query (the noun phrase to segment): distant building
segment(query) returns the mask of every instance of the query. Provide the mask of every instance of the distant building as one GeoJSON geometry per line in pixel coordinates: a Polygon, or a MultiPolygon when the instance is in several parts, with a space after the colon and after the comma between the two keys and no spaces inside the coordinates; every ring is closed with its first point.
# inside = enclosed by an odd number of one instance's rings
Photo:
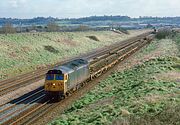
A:
{"type": "Polygon", "coordinates": [[[31,30],[30,33],[36,33],[38,31],[34,30],[31,30]]]}

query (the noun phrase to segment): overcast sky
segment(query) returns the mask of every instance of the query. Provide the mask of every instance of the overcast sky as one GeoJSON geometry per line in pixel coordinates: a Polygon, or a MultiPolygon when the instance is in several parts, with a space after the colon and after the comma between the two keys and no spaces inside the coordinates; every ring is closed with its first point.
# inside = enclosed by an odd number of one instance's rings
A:
{"type": "Polygon", "coordinates": [[[180,16],[180,0],[0,0],[0,17],[24,18],[30,18],[40,16],[48,17],[49,16],[61,18],[70,18],[87,16],[102,15],[126,15],[131,17],[148,16],[180,16]]]}

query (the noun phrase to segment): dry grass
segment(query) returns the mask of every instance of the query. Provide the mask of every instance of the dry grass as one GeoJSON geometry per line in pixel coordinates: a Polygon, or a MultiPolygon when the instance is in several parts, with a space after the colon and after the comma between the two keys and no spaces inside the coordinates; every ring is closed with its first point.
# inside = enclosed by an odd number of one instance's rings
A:
{"type": "Polygon", "coordinates": [[[178,71],[171,71],[169,72],[160,74],[156,76],[155,77],[160,80],[172,81],[173,83],[173,81],[176,82],[180,82],[180,72],[178,71]]]}
{"type": "Polygon", "coordinates": [[[146,32],[144,31],[130,31],[130,35],[126,35],[124,34],[120,35],[109,31],[100,31],[98,32],[92,31],[88,32],[69,32],[63,33],[65,32],[51,33],[28,33],[16,34],[0,35],[0,80],[19,74],[31,71],[36,69],[40,67],[43,67],[50,64],[53,64],[62,60],[69,57],[76,56],[82,53],[85,53],[92,50],[92,49],[99,48],[104,46],[109,45],[115,42],[123,40],[141,33],[146,32]],[[95,36],[97,37],[99,41],[96,41],[88,38],[85,36],[95,36]]]}
{"type": "Polygon", "coordinates": [[[140,118],[135,116],[126,117],[122,119],[120,119],[113,121],[112,125],[179,125],[180,123],[180,119],[179,121],[180,115],[180,107],[178,105],[172,106],[170,103],[169,106],[167,106],[164,110],[164,111],[159,114],[155,116],[151,116],[148,114],[144,114],[144,116],[140,118]]]}
{"type": "Polygon", "coordinates": [[[118,68],[119,71],[121,71],[125,69],[128,69],[136,65],[140,65],[144,63],[145,61],[149,61],[149,60],[158,58],[159,57],[171,56],[175,56],[179,53],[178,46],[177,47],[176,42],[170,39],[164,39],[160,40],[154,40],[152,44],[148,45],[147,47],[140,51],[133,57],[126,61],[124,65],[120,65],[118,68]]]}

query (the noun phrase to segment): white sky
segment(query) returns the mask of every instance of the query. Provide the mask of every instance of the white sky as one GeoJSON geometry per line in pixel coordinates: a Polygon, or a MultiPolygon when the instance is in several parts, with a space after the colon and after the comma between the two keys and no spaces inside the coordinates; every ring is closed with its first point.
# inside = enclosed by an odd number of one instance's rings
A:
{"type": "Polygon", "coordinates": [[[180,0],[0,0],[0,17],[24,18],[30,18],[40,16],[48,17],[49,16],[61,18],[66,18],[81,17],[85,16],[104,15],[126,15],[131,17],[148,16],[180,16],[180,0]]]}

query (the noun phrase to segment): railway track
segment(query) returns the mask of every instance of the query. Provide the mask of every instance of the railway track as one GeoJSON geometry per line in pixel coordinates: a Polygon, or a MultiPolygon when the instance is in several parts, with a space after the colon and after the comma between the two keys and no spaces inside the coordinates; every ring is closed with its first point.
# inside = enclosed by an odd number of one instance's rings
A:
{"type": "MultiPolygon", "coordinates": [[[[64,100],[55,103],[53,99],[46,99],[45,96],[43,88],[39,88],[39,89],[20,98],[12,101],[8,103],[0,105],[0,124],[4,125],[9,124],[13,125],[18,124],[30,124],[37,119],[45,114],[53,108],[61,104],[64,100]]],[[[99,61],[100,60],[107,57],[107,53],[112,54],[115,52],[122,51],[126,50],[128,48],[132,48],[131,49],[124,53],[115,60],[108,65],[102,68],[96,72],[94,72],[94,76],[97,77],[105,71],[105,72],[114,65],[120,61],[123,60],[138,50],[150,41],[144,39],[144,36],[142,36],[133,40],[133,39],[128,41],[128,43],[124,43],[124,45],[121,44],[121,47],[118,47],[117,44],[110,47],[112,48],[107,48],[102,50],[97,53],[93,53],[88,56],[87,56],[83,58],[89,59],[92,65],[99,61]],[[141,41],[143,40],[147,42],[145,42],[141,41]],[[141,43],[142,44],[137,44],[137,43],[141,43]],[[143,39],[140,38],[143,37],[143,39]]],[[[77,92],[79,91],[74,91],[77,92]]]]}
{"type": "Polygon", "coordinates": [[[16,77],[1,81],[0,82],[0,96],[1,96],[17,89],[20,87],[22,87],[34,82],[40,80],[44,78],[44,76],[48,70],[53,68],[54,67],[70,61],[75,59],[82,58],[86,59],[93,63],[94,60],[97,60],[97,57],[99,57],[103,55],[111,50],[116,50],[118,47],[118,50],[120,45],[122,49],[124,47],[125,47],[129,45],[135,41],[137,41],[146,36],[150,34],[150,32],[146,32],[148,33],[145,33],[127,40],[125,40],[121,42],[116,42],[116,43],[111,45],[107,47],[104,47],[100,49],[93,50],[93,51],[86,54],[82,54],[76,57],[70,59],[70,58],[55,64],[42,69],[39,69],[35,71],[20,75],[16,77]]]}
{"type": "Polygon", "coordinates": [[[16,117],[21,117],[21,115],[23,115],[26,111],[27,113],[27,110],[32,108],[33,107],[37,107],[39,105],[43,104],[45,101],[46,103],[45,96],[43,88],[39,88],[37,91],[32,94],[33,93],[30,93],[19,99],[17,99],[5,104],[2,104],[0,107],[0,124],[4,124],[5,125],[10,124],[16,119],[18,118],[16,117]]]}

